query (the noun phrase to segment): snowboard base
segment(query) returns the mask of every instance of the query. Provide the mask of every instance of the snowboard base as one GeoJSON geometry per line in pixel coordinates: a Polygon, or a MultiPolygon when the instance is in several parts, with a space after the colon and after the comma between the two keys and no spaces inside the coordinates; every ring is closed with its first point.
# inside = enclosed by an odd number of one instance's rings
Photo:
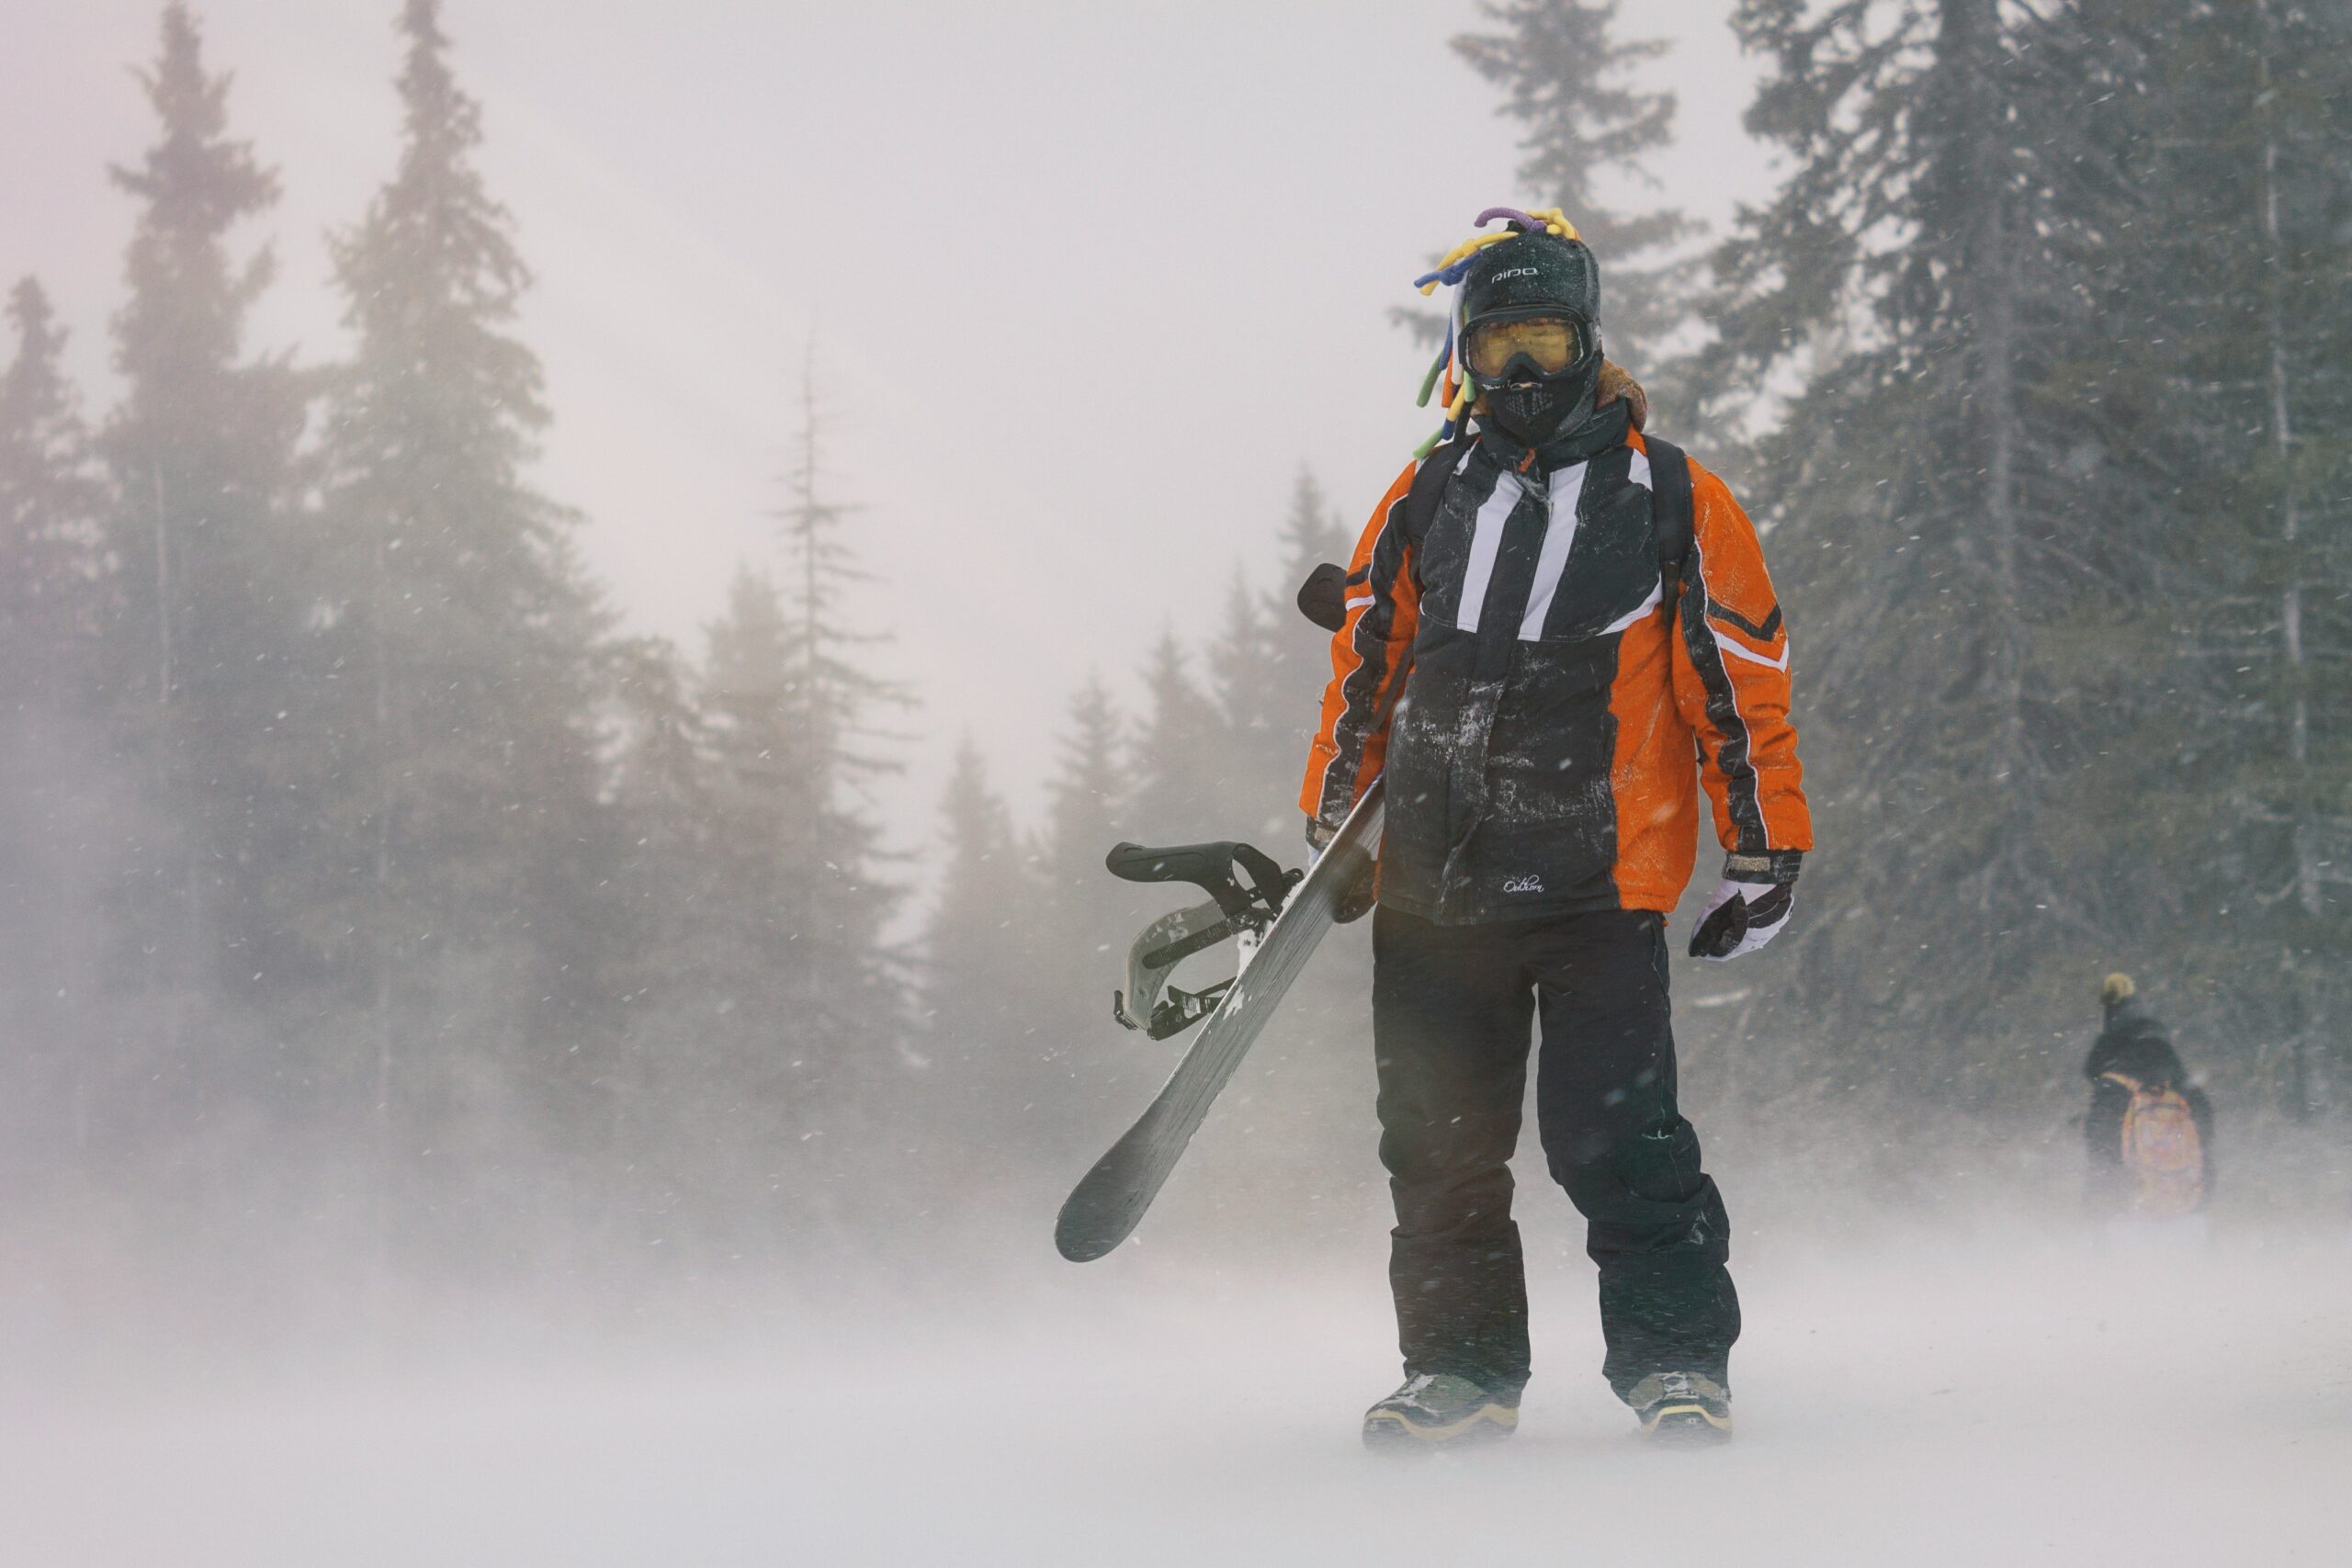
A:
{"type": "Polygon", "coordinates": [[[1371,870],[1379,841],[1383,815],[1381,781],[1374,779],[1321,857],[1291,892],[1237,976],[1218,998],[1196,1039],[1149,1108],[1077,1184],[1059,1212],[1054,1239],[1062,1257],[1077,1263],[1102,1258],[1132,1234],[1235,1070],[1332,925],[1343,897],[1371,870]]]}

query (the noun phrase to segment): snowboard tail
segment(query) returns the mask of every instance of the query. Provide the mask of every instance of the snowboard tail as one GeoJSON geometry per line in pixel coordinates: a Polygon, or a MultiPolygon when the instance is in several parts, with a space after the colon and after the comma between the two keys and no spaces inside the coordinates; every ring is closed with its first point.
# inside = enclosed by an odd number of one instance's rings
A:
{"type": "Polygon", "coordinates": [[[1383,813],[1381,782],[1375,778],[1317,863],[1287,896],[1235,979],[1218,996],[1199,1035],[1150,1106],[1080,1180],[1061,1207],[1056,1229],[1056,1245],[1062,1257],[1077,1263],[1102,1258],[1132,1235],[1214,1102],[1335,920],[1341,899],[1370,869],[1378,846],[1383,813]]]}

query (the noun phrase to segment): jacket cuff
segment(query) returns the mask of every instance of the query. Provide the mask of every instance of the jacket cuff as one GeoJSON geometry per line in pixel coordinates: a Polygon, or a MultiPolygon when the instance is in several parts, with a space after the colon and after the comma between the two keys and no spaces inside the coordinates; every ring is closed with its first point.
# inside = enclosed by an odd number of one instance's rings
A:
{"type": "Polygon", "coordinates": [[[1727,855],[1723,874],[1726,879],[1754,884],[1793,884],[1799,877],[1804,852],[1793,850],[1777,850],[1758,852],[1734,852],[1727,855]]]}

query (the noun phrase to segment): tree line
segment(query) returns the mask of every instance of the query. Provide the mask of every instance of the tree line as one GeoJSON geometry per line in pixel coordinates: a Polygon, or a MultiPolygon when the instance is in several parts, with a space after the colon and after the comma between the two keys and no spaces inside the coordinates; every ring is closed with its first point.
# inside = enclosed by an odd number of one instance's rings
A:
{"type": "Polygon", "coordinates": [[[2352,1063],[2342,958],[2352,940],[2352,709],[2340,671],[2352,653],[2352,13],[2286,0],[1741,0],[1732,26],[1766,69],[1745,121],[1785,173],[1708,243],[1673,209],[1611,209],[1594,179],[1613,170],[1624,193],[1671,134],[1672,98],[1623,74],[1665,46],[1619,39],[1614,4],[1510,0],[1484,7],[1492,28],[1456,44],[1524,129],[1522,179],[1586,215],[1614,292],[1610,340],[1654,384],[1658,426],[1727,472],[1762,525],[1795,641],[1799,717],[1821,844],[1800,890],[1800,918],[1754,1000],[1699,1027],[1755,1066],[1750,1083],[1793,1104],[1858,1099],[1894,1113],[1931,1105],[2007,1119],[2067,1096],[2100,973],[2136,969],[2233,1110],[2301,1120],[2346,1107],[2352,1063]]]}
{"type": "Polygon", "coordinates": [[[2100,969],[2141,969],[2233,1110],[2301,1118],[2345,1108],[2352,1065],[2342,960],[2350,942],[2352,712],[2339,671],[2351,650],[2346,352],[2352,340],[2352,14],[2281,0],[2086,0],[2048,7],[1981,0],[1817,9],[1752,0],[1737,12],[1744,40],[1773,63],[1749,121],[1784,152],[1792,177],[1713,257],[1713,288],[1702,302],[1721,402],[1782,375],[1800,389],[1754,450],[1807,667],[1828,855],[1788,984],[1758,1027],[1817,1037],[1843,1079],[1894,1058],[1889,1079],[1972,1110],[2007,1111],[2041,1092],[2036,1057],[2070,1076],[2079,1036],[2041,1048],[2087,1008],[2100,969]]]}
{"type": "MultiPolygon", "coordinates": [[[[1900,1127],[1976,1125],[2000,1140],[2064,1124],[2103,973],[2131,969],[2233,1118],[2335,1122],[2352,1101],[2352,11],[2276,0],[1742,0],[1732,26],[1765,70],[1745,120],[1785,172],[1713,236],[1653,187],[1649,166],[1673,139],[1677,100],[1654,68],[1670,46],[1628,34],[1618,6],[1595,0],[1492,0],[1453,47],[1520,134],[1521,197],[1570,212],[1603,259],[1606,341],[1652,389],[1654,426],[1726,475],[1761,525],[1794,637],[1800,726],[1820,836],[1791,936],[1747,970],[1686,970],[1682,1039],[1765,1124],[1790,1127],[1836,1110],[1900,1127]]],[[[1328,1007],[1294,1021],[1313,1057],[1361,1063],[1361,1018],[1328,1007]]],[[[1227,795],[1220,820],[1251,824],[1272,794],[1227,795]]],[[[1156,671],[1146,733],[1182,722],[1156,671]]],[[[1305,691],[1278,726],[1296,750],[1305,691]]]]}
{"type": "MultiPolygon", "coordinates": [[[[1106,1010],[1127,940],[1173,898],[1108,879],[1101,855],[1118,838],[1250,838],[1293,858],[1295,790],[1325,656],[1288,589],[1354,533],[1301,478],[1274,582],[1237,581],[1214,631],[1157,647],[1128,709],[1096,678],[1071,694],[1057,765],[1026,831],[967,743],[944,803],[926,877],[886,835],[862,787],[895,764],[894,714],[917,697],[879,677],[854,609],[855,515],[825,468],[813,385],[780,513],[785,570],[740,573],[702,650],[623,634],[574,555],[579,517],[528,478],[548,409],[514,313],[530,274],[475,161],[480,112],[455,76],[436,0],[401,0],[401,141],[384,186],[329,242],[352,347],[323,366],[254,352],[245,320],[271,283],[270,251],[241,239],[277,195],[177,0],[142,81],[156,129],[144,158],[110,175],[138,211],[111,334],[121,393],[93,418],[61,367],[64,333],[36,282],[16,287],[0,410],[0,717],[11,731],[0,809],[6,1163],[81,1192],[194,1192],[240,1154],[309,1173],[322,1225],[364,1217],[390,1245],[498,1251],[533,1203],[563,1200],[630,1245],[690,1235],[726,1247],[876,1214],[952,1227],[980,1200],[1050,1195],[1139,1107],[1168,1058],[1111,1029],[1106,1010]],[[918,892],[931,900],[917,940],[894,937],[918,892]]],[[[1715,236],[1640,191],[1677,107],[1609,3],[1498,0],[1454,48],[1521,136],[1521,197],[1569,210],[1603,257],[1611,351],[1652,388],[1655,426],[1727,475],[1762,525],[1795,639],[1801,725],[1821,833],[1792,934],[1747,970],[1688,974],[1684,1037],[1757,1104],[2020,1119],[2064,1097],[2098,974],[2136,969],[2225,1103],[2307,1119],[2346,1105],[2346,882],[2352,879],[2346,545],[2352,472],[2352,17],[2285,0],[1742,0],[1733,25],[1767,68],[1747,120],[1785,172],[1715,236]]],[[[1277,1165],[1368,1157],[1361,952],[1341,943],[1285,1015],[1293,1089],[1277,1165]]]]}
{"type": "MultiPolygon", "coordinates": [[[[702,649],[624,633],[575,555],[581,514],[534,487],[529,471],[548,419],[537,360],[514,328],[530,270],[477,164],[481,110],[457,79],[437,0],[399,5],[401,140],[383,186],[328,243],[351,348],[326,365],[255,352],[245,323],[273,280],[271,249],[244,238],[276,202],[276,175],[232,124],[229,73],[208,62],[198,16],[173,0],[141,82],[155,130],[141,162],[109,173],[137,209],[112,337],[119,396],[94,417],[63,368],[66,334],[37,280],[16,286],[0,415],[0,702],[13,763],[0,787],[0,985],[8,1029],[0,1161],[73,1211],[124,1201],[163,1229],[223,1224],[265,1179],[324,1236],[361,1235],[387,1258],[511,1257],[533,1217],[596,1215],[585,1234],[544,1243],[741,1257],[811,1229],[921,1220],[934,1185],[1025,1195],[1099,1135],[1100,1117],[1164,1066],[1154,1055],[1099,1049],[1124,931],[1161,900],[1102,886],[1102,854],[1121,835],[1295,837],[1290,806],[1322,644],[1277,592],[1236,580],[1212,650],[1165,638],[1145,675],[1149,712],[1131,719],[1096,680],[1073,695],[1064,759],[1037,830],[1020,833],[968,742],[939,821],[934,879],[884,829],[865,787],[899,766],[909,693],[880,675],[855,611],[856,513],[827,470],[813,368],[779,509],[781,570],[740,570],[702,649]],[[934,905],[912,938],[904,917],[917,897],[934,905]]],[[[1285,525],[1285,579],[1349,547],[1304,474],[1285,525]]]]}
{"type": "Polygon", "coordinates": [[[530,1204],[564,1199],[643,1241],[691,1216],[755,1230],[804,1222],[826,1155],[801,1146],[895,1071],[910,1016],[909,956],[883,938],[902,897],[856,781],[876,767],[874,721],[903,695],[864,669],[843,597],[856,570],[844,507],[822,465],[814,390],[779,516],[785,570],[740,573],[703,656],[623,634],[575,555],[580,514],[534,487],[529,471],[548,417],[538,361],[514,329],[529,271],[477,164],[481,113],[455,75],[437,0],[399,6],[401,140],[381,188],[328,243],[351,349],[327,365],[254,351],[246,321],[272,282],[271,250],[241,237],[277,200],[277,177],[232,125],[229,75],[208,62],[197,17],[174,0],[141,82],[155,130],[142,159],[110,175],[137,209],[111,335],[120,396],[93,419],[61,366],[65,333],[37,281],[10,296],[15,347],[0,383],[0,710],[10,762],[0,786],[0,928],[7,946],[5,1163],[67,1202],[130,1192],[201,1211],[216,1187],[274,1167],[323,1230],[370,1226],[387,1247],[502,1250],[530,1204]]]}

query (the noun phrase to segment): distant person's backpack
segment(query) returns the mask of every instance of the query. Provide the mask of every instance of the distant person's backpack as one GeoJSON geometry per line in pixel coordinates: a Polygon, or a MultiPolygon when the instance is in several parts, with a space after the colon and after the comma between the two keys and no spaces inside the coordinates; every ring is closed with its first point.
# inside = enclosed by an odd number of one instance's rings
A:
{"type": "Polygon", "coordinates": [[[2134,1212],[2146,1216],[2167,1217],[2192,1213],[2201,1207],[2205,1192],[2204,1156],[2200,1136],[2188,1101],[2171,1085],[2149,1085],[2120,1072],[2110,1071],[2101,1076],[2129,1091],[2132,1097],[2121,1123],[2121,1160],[2138,1180],[2134,1212]]]}

